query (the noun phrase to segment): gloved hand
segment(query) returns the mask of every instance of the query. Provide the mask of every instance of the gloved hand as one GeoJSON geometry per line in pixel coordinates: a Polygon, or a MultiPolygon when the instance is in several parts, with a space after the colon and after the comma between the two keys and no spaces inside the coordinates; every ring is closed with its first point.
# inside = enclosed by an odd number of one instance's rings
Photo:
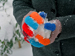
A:
{"type": "Polygon", "coordinates": [[[51,43],[52,43],[50,39],[50,37],[51,37],[51,40],[53,36],[52,36],[52,32],[56,29],[56,25],[54,23],[56,22],[53,23],[52,21],[48,22],[47,18],[46,20],[47,14],[43,12],[39,12],[39,13],[31,11],[30,13],[29,11],[29,15],[28,13],[24,18],[26,19],[23,20],[22,27],[23,30],[22,30],[25,37],[24,38],[26,42],[27,40],[27,42],[32,44],[30,45],[32,45],[39,48],[50,44],[51,43]],[[50,35],[51,35],[51,36],[50,36],[50,35]]]}

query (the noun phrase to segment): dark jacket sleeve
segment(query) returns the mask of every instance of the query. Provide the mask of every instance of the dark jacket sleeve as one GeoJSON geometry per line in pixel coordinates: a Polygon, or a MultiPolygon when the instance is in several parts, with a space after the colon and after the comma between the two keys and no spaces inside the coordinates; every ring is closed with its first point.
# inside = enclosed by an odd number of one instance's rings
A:
{"type": "Polygon", "coordinates": [[[58,17],[54,18],[57,19],[61,22],[62,26],[62,31],[58,36],[56,40],[57,41],[70,38],[75,38],[75,15],[68,15],[70,16],[58,17]]]}
{"type": "Polygon", "coordinates": [[[35,11],[35,10],[32,6],[31,0],[14,0],[13,3],[13,14],[15,17],[19,25],[21,26],[22,21],[24,16],[30,11],[35,11]]]}

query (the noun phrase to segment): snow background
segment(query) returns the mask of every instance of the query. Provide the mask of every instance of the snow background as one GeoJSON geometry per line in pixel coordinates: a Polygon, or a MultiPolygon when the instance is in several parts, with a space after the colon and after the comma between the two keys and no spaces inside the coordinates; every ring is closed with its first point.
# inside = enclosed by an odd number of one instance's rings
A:
{"type": "MultiPolygon", "coordinates": [[[[13,11],[12,2],[14,0],[7,0],[9,1],[5,4],[4,8],[6,9],[6,13],[4,9],[3,11],[1,7],[0,12],[0,24],[1,28],[0,33],[0,40],[2,40],[3,41],[6,37],[10,42],[11,37],[12,39],[15,23],[16,25],[16,21],[13,15],[13,11]],[[9,35],[9,33],[10,33],[10,34],[9,35]]],[[[13,53],[9,56],[33,56],[32,51],[31,45],[25,42],[23,43],[21,43],[22,48],[19,48],[18,43],[14,44],[13,49],[12,47],[13,53]]],[[[0,6],[2,5],[1,3],[0,6]]]]}
{"type": "Polygon", "coordinates": [[[24,42],[22,45],[22,48],[18,48],[18,43],[13,46],[13,53],[9,56],[33,56],[32,51],[31,45],[28,43],[24,42]]]}

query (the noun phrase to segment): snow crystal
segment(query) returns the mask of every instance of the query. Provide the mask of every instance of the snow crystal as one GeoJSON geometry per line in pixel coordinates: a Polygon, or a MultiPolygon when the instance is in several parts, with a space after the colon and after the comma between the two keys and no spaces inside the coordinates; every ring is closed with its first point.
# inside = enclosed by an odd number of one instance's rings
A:
{"type": "Polygon", "coordinates": [[[56,23],[55,19],[53,22],[54,23],[56,23]]]}
{"type": "Polygon", "coordinates": [[[72,0],[68,0],[70,1],[72,0]]]}
{"type": "Polygon", "coordinates": [[[59,54],[57,54],[55,55],[59,56],[59,54]]]}
{"type": "Polygon", "coordinates": [[[67,22],[69,20],[67,19],[64,21],[67,22]]]}
{"type": "Polygon", "coordinates": [[[35,41],[38,42],[39,42],[38,39],[35,38],[35,41]]]}
{"type": "Polygon", "coordinates": [[[70,17],[72,17],[71,14],[70,17]]]}
{"type": "Polygon", "coordinates": [[[62,44],[63,46],[63,43],[62,44]]]}
{"type": "Polygon", "coordinates": [[[65,23],[64,24],[65,26],[65,23]]]}

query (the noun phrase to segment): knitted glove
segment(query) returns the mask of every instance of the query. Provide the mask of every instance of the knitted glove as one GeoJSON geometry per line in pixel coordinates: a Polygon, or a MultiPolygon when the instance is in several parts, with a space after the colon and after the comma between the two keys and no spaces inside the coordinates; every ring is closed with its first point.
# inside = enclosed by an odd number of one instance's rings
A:
{"type": "Polygon", "coordinates": [[[26,42],[27,40],[27,42],[32,44],[30,45],[32,45],[39,48],[50,44],[50,36],[51,32],[55,30],[56,29],[56,25],[54,23],[48,22],[48,19],[46,19],[47,15],[45,12],[41,12],[37,13],[38,12],[32,12],[29,16],[25,17],[24,22],[24,24],[22,26],[23,33],[25,37],[24,38],[26,42]]]}

